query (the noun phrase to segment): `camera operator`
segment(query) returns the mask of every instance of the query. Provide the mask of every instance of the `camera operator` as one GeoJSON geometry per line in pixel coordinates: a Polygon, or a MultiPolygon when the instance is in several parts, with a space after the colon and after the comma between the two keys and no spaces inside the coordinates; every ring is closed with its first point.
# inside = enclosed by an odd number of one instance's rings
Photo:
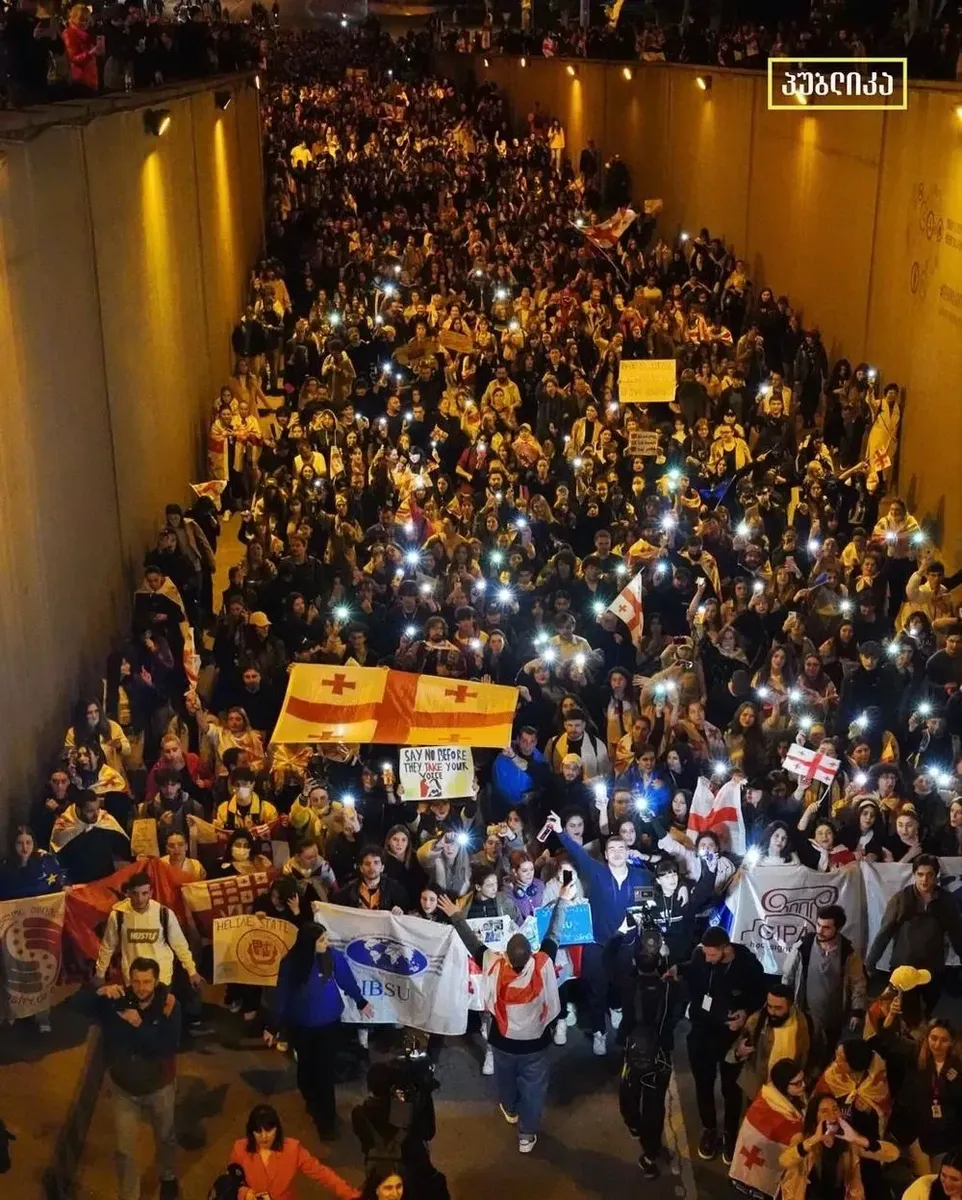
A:
{"type": "Polygon", "coordinates": [[[436,1120],[433,1093],[438,1088],[432,1065],[425,1054],[411,1052],[391,1061],[371,1064],[367,1078],[369,1096],[352,1110],[352,1126],[364,1152],[366,1172],[383,1167],[403,1174],[413,1195],[420,1200],[449,1200],[445,1176],[431,1164],[429,1144],[436,1134],[436,1120]]]}
{"type": "Polygon", "coordinates": [[[627,1027],[626,1049],[619,1094],[619,1102],[622,1118],[631,1133],[641,1144],[639,1164],[646,1179],[653,1180],[659,1177],[658,1158],[662,1151],[662,1136],[665,1117],[665,1099],[671,1076],[675,1025],[679,1015],[680,985],[663,973],[666,962],[663,937],[658,928],[642,925],[635,946],[634,965],[625,1002],[623,1028],[627,1027]]]}

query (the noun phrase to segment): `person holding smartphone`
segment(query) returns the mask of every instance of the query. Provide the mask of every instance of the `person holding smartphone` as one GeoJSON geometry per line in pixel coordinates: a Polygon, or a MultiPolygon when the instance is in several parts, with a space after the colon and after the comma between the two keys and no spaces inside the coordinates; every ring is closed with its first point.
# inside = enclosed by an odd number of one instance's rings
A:
{"type": "MultiPolygon", "coordinates": [[[[895,1144],[884,1140],[873,1140],[856,1132],[843,1116],[836,1100],[831,1096],[817,1095],[808,1104],[801,1133],[796,1134],[778,1159],[782,1172],[779,1194],[786,1200],[836,1200],[843,1196],[864,1196],[866,1200],[881,1200],[883,1192],[866,1186],[862,1162],[889,1163],[897,1160],[900,1151],[895,1144]]],[[[889,1190],[882,1184],[885,1196],[889,1190]]]]}

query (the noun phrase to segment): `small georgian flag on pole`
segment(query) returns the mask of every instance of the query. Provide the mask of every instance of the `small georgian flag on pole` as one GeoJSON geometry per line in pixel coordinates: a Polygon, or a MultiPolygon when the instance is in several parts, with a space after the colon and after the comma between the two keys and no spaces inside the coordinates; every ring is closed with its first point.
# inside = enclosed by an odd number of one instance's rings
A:
{"type": "Polygon", "coordinates": [[[840,766],[840,760],[794,742],[789,748],[781,767],[807,782],[817,781],[828,785],[832,783],[840,766]]]}
{"type": "Polygon", "coordinates": [[[643,594],[642,579],[642,574],[640,571],[624,588],[608,607],[608,611],[614,613],[627,626],[633,642],[637,647],[640,643],[643,631],[643,619],[642,598],[643,594]]]}

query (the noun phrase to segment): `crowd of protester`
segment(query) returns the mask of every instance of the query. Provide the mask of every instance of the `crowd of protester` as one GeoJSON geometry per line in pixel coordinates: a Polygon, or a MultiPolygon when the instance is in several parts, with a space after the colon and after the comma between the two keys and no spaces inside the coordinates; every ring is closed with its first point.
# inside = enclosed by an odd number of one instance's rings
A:
{"type": "Polygon", "coordinates": [[[451,15],[453,23],[437,31],[438,45],[449,50],[622,61],[671,62],[765,71],[768,59],[796,56],[849,58],[884,57],[907,58],[911,78],[953,81],[961,77],[962,6],[951,3],[933,6],[886,3],[824,3],[819,0],[801,0],[797,3],[776,6],[754,4],[726,5],[710,19],[711,5],[665,3],[637,6],[617,4],[593,7],[591,24],[581,27],[576,9],[560,15],[548,6],[524,5],[500,25],[501,12],[488,5],[474,15],[459,5],[451,15]]]}
{"type": "Polygon", "coordinates": [[[204,0],[203,4],[176,3],[166,12],[164,0],[142,0],[94,6],[81,3],[64,6],[33,0],[6,0],[0,7],[0,105],[15,107],[138,90],[265,66],[266,42],[263,35],[274,23],[262,5],[253,4],[250,21],[231,20],[219,0],[204,0]]]}
{"type": "MultiPolygon", "coordinates": [[[[478,1053],[524,1154],[536,1149],[552,1055],[580,1027],[596,1055],[623,1054],[620,1106],[646,1178],[658,1177],[675,1032],[687,1004],[688,1055],[701,1123],[697,1153],[739,1167],[738,1139],[778,1117],[783,1153],[753,1194],[886,1197],[900,1154],[917,1177],[911,1197],[962,1192],[962,1066],[955,1031],[934,1013],[946,981],[946,946],[962,951],[962,920],[936,857],[962,853],[962,607],[928,534],[893,490],[902,394],[877,365],[828,360],[818,329],[803,326],[788,297],[754,285],[737,251],[705,230],[671,239],[641,220],[609,251],[595,250],[589,235],[607,199],[631,200],[631,180],[620,161],[557,145],[559,126],[537,108],[518,131],[491,85],[465,95],[424,72],[416,34],[394,44],[373,22],[347,32],[272,34],[271,82],[263,94],[268,256],[252,274],[249,301],[232,334],[235,368],[214,402],[207,446],[212,493],[168,505],[134,599],[132,629],[107,665],[104,691],[79,703],[45,788],[0,871],[0,898],[40,895],[105,877],[131,858],[131,820],[154,818],[162,860],[190,880],[276,871],[255,909],[298,926],[275,991],[232,986],[224,1003],[271,1046],[298,1051],[298,1087],[320,1138],[337,1134],[333,1055],[344,1038],[342,993],[367,1010],[348,963],[313,917],[318,901],[453,922],[489,985],[478,1053]],[[475,751],[476,783],[464,800],[417,803],[398,787],[398,747],[270,745],[292,663],[352,663],[517,686],[519,701],[511,746],[475,751]],[[837,905],[823,908],[776,978],[708,916],[752,864],[802,863],[819,872],[854,861],[911,863],[912,881],[892,899],[864,960],[837,905]],[[689,814],[698,779],[738,779],[750,854],[743,862],[717,834],[690,835],[689,814]],[[620,364],[649,357],[675,359],[679,386],[671,404],[622,403],[620,364]],[[538,952],[517,932],[501,955],[485,953],[463,918],[508,916],[515,926],[547,904],[553,921],[538,952]],[[793,742],[840,761],[831,785],[800,782],[781,766],[793,742]],[[595,940],[570,955],[555,940],[564,905],[588,898],[595,940]],[[632,630],[609,607],[639,571],[644,585],[644,628],[632,630]],[[225,541],[243,553],[219,596],[213,578],[225,541]],[[875,969],[890,945],[892,977],[880,994],[875,969]],[[201,827],[214,830],[213,854],[191,854],[201,827]]],[[[133,1130],[141,1115],[154,1123],[163,1195],[177,1195],[172,1106],[181,1023],[201,1035],[204,958],[137,869],[108,920],[92,974],[115,1095],[122,1200],[138,1195],[133,1130]]],[[[285,1196],[299,1171],[347,1197],[357,1193],[283,1133],[276,1111],[259,1106],[231,1160],[248,1177],[239,1194],[285,1196]]],[[[425,1150],[431,1131],[401,1138],[389,1170],[364,1109],[353,1122],[373,1168],[364,1193],[385,1200],[444,1194],[425,1150]]],[[[389,1103],[372,1075],[372,1113],[389,1103]]]]}

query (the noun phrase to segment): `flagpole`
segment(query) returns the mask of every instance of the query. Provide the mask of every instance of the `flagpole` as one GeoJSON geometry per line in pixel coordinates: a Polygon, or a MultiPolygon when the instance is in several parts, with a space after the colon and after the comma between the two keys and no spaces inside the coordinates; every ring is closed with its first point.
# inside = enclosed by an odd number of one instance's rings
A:
{"type": "Polygon", "coordinates": [[[599,246],[588,238],[583,229],[574,222],[569,220],[569,225],[580,233],[584,238],[587,245],[600,254],[609,264],[615,272],[619,279],[627,286],[627,280],[621,270],[614,260],[599,246]]]}

